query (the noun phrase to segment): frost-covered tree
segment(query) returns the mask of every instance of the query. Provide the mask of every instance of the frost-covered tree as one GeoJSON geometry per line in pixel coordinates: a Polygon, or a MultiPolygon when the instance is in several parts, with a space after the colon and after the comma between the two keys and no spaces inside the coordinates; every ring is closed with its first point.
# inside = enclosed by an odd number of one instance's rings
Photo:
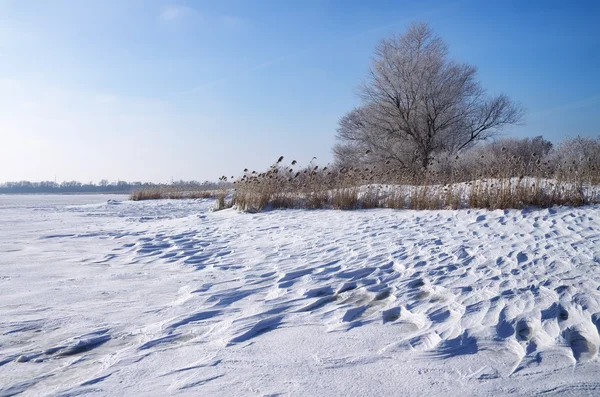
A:
{"type": "Polygon", "coordinates": [[[600,136],[595,138],[589,137],[578,136],[574,137],[565,138],[555,150],[550,154],[550,163],[555,169],[555,173],[559,174],[564,178],[588,178],[589,182],[596,184],[600,183],[600,136]]]}
{"type": "Polygon", "coordinates": [[[357,159],[367,163],[385,163],[401,168],[427,168],[437,152],[458,152],[494,135],[507,125],[518,123],[522,120],[523,110],[505,95],[488,96],[476,79],[477,69],[469,64],[456,62],[449,59],[447,45],[424,23],[413,23],[404,34],[384,39],[377,45],[368,78],[360,88],[361,105],[344,116],[339,122],[337,133],[337,143],[333,150],[337,161],[343,163],[357,159]]]}

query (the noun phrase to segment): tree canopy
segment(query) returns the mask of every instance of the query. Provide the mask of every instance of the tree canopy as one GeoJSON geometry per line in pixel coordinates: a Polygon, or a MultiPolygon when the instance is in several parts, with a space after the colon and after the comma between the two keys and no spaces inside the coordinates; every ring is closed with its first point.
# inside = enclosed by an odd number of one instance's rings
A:
{"type": "Polygon", "coordinates": [[[337,132],[337,142],[333,150],[338,163],[346,165],[350,163],[388,164],[396,168],[418,169],[427,168],[436,154],[443,152],[455,153],[493,136],[507,125],[518,123],[523,119],[524,110],[503,94],[489,97],[477,79],[477,71],[474,66],[449,59],[447,44],[424,23],[414,23],[402,34],[383,39],[376,47],[368,78],[360,87],[359,94],[362,104],[341,118],[337,132]]]}

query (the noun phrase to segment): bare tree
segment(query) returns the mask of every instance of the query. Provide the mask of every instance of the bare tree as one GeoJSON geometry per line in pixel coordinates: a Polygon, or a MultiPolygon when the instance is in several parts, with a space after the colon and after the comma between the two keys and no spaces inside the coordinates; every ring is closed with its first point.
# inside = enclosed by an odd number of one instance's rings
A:
{"type": "Polygon", "coordinates": [[[334,153],[338,162],[348,161],[348,154],[356,155],[363,150],[362,161],[369,163],[391,163],[394,167],[413,168],[415,164],[422,168],[427,168],[436,152],[458,152],[494,135],[507,125],[519,123],[525,111],[504,95],[489,97],[476,79],[476,68],[466,63],[459,63],[449,60],[447,45],[424,23],[416,23],[411,25],[404,34],[384,39],[377,45],[369,76],[360,88],[361,106],[353,110],[340,120],[337,135],[338,142],[334,148],[334,153]]]}

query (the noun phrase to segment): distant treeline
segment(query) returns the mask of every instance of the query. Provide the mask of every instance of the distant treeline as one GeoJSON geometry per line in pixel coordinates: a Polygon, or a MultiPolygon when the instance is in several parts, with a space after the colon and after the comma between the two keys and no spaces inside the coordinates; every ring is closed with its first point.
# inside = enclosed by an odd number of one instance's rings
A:
{"type": "Polygon", "coordinates": [[[78,193],[118,193],[129,194],[136,190],[155,188],[172,187],[184,190],[207,190],[216,189],[218,185],[213,182],[183,181],[175,181],[169,184],[163,184],[119,181],[113,182],[103,180],[98,183],[83,183],[76,181],[67,181],[60,183],[51,181],[33,182],[28,181],[8,182],[0,184],[0,194],[37,194],[46,193],[55,194],[78,193]]]}

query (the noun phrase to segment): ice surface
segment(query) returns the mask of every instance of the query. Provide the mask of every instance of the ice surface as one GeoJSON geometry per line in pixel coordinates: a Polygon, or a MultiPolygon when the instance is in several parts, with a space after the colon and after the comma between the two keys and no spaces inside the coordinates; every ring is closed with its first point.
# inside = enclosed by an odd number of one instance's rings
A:
{"type": "Polygon", "coordinates": [[[0,196],[0,395],[103,395],[441,395],[600,395],[598,354],[600,319],[600,207],[497,211],[418,211],[373,210],[348,212],[289,210],[244,215],[233,210],[211,212],[212,200],[129,202],[123,197],[91,196],[0,196]]]}

